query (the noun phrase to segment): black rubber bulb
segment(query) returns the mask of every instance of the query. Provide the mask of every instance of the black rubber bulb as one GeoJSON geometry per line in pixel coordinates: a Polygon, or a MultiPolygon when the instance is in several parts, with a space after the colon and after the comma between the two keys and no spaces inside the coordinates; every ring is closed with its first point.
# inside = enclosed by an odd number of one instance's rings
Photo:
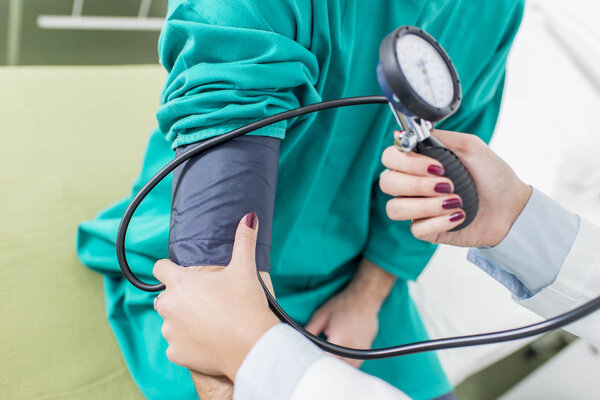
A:
{"type": "Polygon", "coordinates": [[[453,182],[454,188],[454,193],[460,196],[463,204],[462,208],[465,212],[466,216],[464,222],[449,231],[458,231],[468,226],[475,218],[477,214],[479,206],[479,199],[475,184],[470,174],[457,156],[434,137],[431,136],[426,139],[418,143],[415,149],[416,152],[438,160],[442,165],[445,171],[444,176],[448,178],[453,182]]]}

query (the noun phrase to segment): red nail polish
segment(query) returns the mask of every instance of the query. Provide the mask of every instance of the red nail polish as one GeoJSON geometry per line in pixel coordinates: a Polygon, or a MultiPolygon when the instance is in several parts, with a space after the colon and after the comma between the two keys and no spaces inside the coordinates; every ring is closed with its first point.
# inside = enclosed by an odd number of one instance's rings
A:
{"type": "Polygon", "coordinates": [[[453,198],[451,199],[445,200],[442,204],[442,208],[447,209],[453,209],[462,207],[462,202],[460,198],[453,198]]]}
{"type": "Polygon", "coordinates": [[[445,171],[443,167],[436,165],[429,165],[427,169],[428,172],[434,175],[441,176],[443,176],[445,171]]]}
{"type": "Polygon", "coordinates": [[[452,188],[450,184],[443,182],[445,183],[440,183],[436,184],[434,188],[435,192],[440,193],[450,193],[452,192],[452,188]]]}
{"type": "Polygon", "coordinates": [[[252,229],[255,229],[256,225],[256,214],[253,212],[246,215],[245,222],[246,226],[252,229]]]}
{"type": "Polygon", "coordinates": [[[451,222],[456,222],[465,218],[465,216],[464,212],[460,211],[461,212],[457,212],[450,215],[449,220],[451,222]]]}

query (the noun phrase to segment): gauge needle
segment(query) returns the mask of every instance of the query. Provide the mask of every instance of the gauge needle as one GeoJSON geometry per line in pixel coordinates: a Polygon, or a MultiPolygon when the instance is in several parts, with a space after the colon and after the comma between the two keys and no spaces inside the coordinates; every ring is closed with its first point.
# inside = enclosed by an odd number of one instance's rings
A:
{"type": "Polygon", "coordinates": [[[417,64],[419,68],[420,67],[423,73],[425,74],[426,82],[428,85],[430,87],[433,101],[437,104],[437,100],[435,95],[435,91],[432,85],[430,77],[428,71],[426,67],[426,63],[427,62],[420,58],[417,64]]]}

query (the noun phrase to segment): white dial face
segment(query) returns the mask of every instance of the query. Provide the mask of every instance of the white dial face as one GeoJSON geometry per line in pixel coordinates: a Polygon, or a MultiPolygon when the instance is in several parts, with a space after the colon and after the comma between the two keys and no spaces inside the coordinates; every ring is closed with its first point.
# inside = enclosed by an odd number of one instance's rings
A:
{"type": "Polygon", "coordinates": [[[396,45],[396,51],[398,62],[409,84],[422,99],[429,104],[435,107],[442,108],[450,105],[454,97],[454,88],[451,74],[443,58],[438,52],[428,41],[414,34],[406,34],[398,39],[396,45]]]}

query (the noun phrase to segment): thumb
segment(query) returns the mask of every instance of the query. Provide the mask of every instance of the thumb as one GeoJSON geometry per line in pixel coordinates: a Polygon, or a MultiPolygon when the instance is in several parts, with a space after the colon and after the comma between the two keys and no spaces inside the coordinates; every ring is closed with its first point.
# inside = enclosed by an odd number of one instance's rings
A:
{"type": "Polygon", "coordinates": [[[308,323],[305,327],[305,329],[314,335],[318,335],[322,333],[326,327],[329,317],[329,313],[321,309],[315,312],[308,323]]]}
{"type": "Polygon", "coordinates": [[[177,278],[185,269],[174,263],[170,260],[166,259],[162,259],[157,261],[154,266],[153,271],[153,275],[161,282],[167,286],[176,282],[177,278]]]}
{"type": "Polygon", "coordinates": [[[255,253],[258,229],[258,216],[253,212],[244,216],[238,225],[235,238],[230,266],[235,269],[239,266],[245,269],[256,269],[255,253]]]}
{"type": "Polygon", "coordinates": [[[432,131],[433,136],[440,140],[441,142],[451,150],[458,154],[461,154],[471,149],[473,145],[473,140],[479,139],[476,135],[465,133],[451,131],[439,130],[436,129],[432,131]]]}

